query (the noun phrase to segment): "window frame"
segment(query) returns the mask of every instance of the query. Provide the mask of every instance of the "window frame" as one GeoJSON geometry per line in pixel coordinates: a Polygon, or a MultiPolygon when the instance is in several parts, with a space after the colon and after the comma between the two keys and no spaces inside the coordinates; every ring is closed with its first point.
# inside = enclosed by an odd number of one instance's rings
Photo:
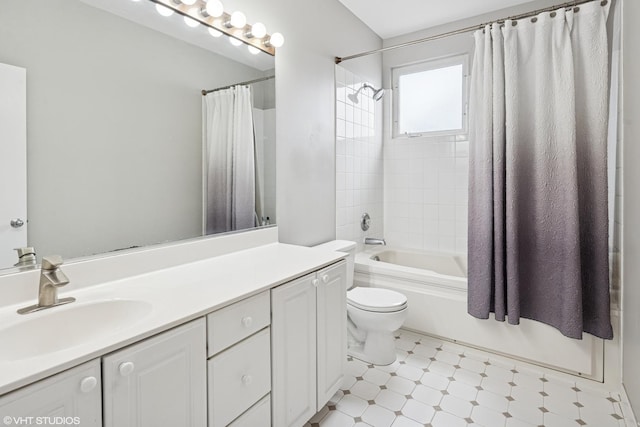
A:
{"type": "Polygon", "coordinates": [[[466,135],[468,131],[468,127],[469,67],[469,56],[466,52],[465,54],[458,54],[445,57],[435,58],[420,62],[391,68],[393,93],[392,100],[392,139],[400,139],[422,137],[460,135],[466,135]],[[458,129],[443,130],[437,131],[425,131],[414,133],[399,133],[400,106],[400,99],[399,80],[401,76],[423,72],[453,66],[462,64],[462,127],[458,129]]]}

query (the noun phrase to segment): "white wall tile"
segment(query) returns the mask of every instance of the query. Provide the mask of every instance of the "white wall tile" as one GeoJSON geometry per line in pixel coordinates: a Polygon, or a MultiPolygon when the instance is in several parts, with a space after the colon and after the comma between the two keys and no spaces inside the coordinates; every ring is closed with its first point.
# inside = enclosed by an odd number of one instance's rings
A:
{"type": "MultiPolygon", "coordinates": [[[[359,92],[359,104],[354,104],[346,95],[355,93],[365,80],[338,65],[336,73],[337,148],[336,149],[337,222],[336,237],[343,239],[352,240],[361,244],[365,236],[384,237],[383,231],[384,225],[383,210],[383,176],[384,172],[383,151],[381,132],[374,136],[381,124],[376,122],[376,108],[380,109],[380,104],[372,101],[369,93],[359,92]],[[366,211],[371,217],[371,227],[366,233],[360,229],[360,218],[366,211]],[[344,106],[344,119],[338,115],[338,110],[344,106]],[[345,87],[341,94],[341,87],[345,87]]],[[[408,230],[408,222],[399,226],[399,230],[408,230]]],[[[397,212],[405,212],[409,210],[401,208],[397,212]]],[[[408,194],[400,196],[408,199],[408,194]]],[[[409,220],[405,214],[405,221],[409,220]]]]}
{"type": "Polygon", "coordinates": [[[449,252],[466,253],[467,231],[468,167],[469,145],[467,139],[451,137],[440,137],[406,140],[387,140],[383,152],[385,163],[384,188],[385,208],[385,232],[392,229],[396,231],[387,237],[389,244],[402,247],[449,252]],[[409,219],[407,232],[401,232],[405,217],[409,219]],[[408,212],[404,201],[408,202],[408,212]]]}

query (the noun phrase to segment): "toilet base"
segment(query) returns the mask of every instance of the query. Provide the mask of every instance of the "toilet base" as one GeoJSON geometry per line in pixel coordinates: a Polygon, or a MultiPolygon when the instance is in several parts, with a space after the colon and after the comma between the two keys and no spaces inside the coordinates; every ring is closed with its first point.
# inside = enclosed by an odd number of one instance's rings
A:
{"type": "Polygon", "coordinates": [[[348,355],[367,363],[380,366],[389,365],[395,362],[397,357],[395,346],[395,339],[393,333],[389,332],[368,332],[364,343],[349,339],[349,346],[347,351],[348,355]]]}

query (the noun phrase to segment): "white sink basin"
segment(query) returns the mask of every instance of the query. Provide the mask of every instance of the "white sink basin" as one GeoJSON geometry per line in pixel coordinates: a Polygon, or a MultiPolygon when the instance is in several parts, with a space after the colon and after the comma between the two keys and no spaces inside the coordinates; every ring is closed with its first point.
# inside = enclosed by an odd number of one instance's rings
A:
{"type": "Polygon", "coordinates": [[[16,360],[32,358],[71,348],[113,333],[133,325],[142,319],[152,311],[152,305],[144,301],[134,300],[115,299],[84,303],[74,303],[20,316],[20,320],[0,328],[0,360],[16,360]]]}

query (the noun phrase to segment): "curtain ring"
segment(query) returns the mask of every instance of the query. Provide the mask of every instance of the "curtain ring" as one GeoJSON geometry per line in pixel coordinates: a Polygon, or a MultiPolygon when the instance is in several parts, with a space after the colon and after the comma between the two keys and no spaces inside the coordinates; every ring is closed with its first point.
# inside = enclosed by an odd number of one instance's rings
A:
{"type": "Polygon", "coordinates": [[[556,17],[557,13],[554,11],[555,12],[551,12],[550,17],[552,18],[556,17]]]}
{"type": "Polygon", "coordinates": [[[537,17],[533,17],[531,20],[532,24],[533,23],[537,22],[538,18],[537,17]]]}
{"type": "Polygon", "coordinates": [[[606,6],[608,2],[608,0],[604,0],[602,1],[601,1],[600,5],[602,6],[606,6]]]}
{"type": "Polygon", "coordinates": [[[515,26],[513,27],[517,26],[518,22],[519,21],[514,21],[516,20],[512,21],[512,26],[515,26]]]}

